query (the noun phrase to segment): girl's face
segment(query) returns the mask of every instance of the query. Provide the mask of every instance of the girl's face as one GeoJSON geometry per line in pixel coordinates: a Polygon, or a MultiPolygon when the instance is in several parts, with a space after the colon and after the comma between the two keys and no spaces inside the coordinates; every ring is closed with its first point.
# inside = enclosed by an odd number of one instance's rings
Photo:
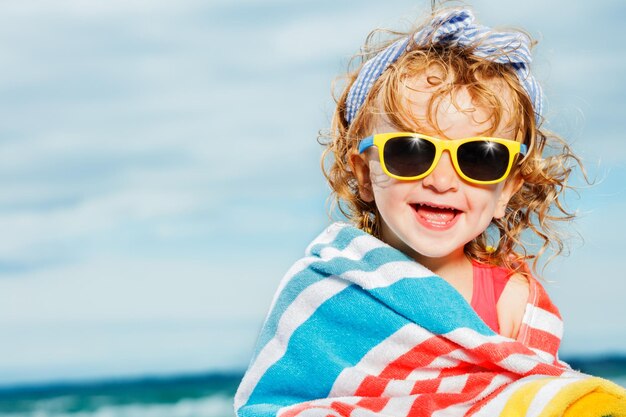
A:
{"type": "MultiPolygon", "coordinates": [[[[437,265],[464,257],[464,246],[485,231],[492,219],[502,217],[509,200],[521,183],[510,178],[497,184],[479,185],[466,182],[455,171],[449,153],[445,151],[432,173],[420,180],[412,181],[397,180],[389,177],[383,172],[376,147],[371,147],[365,154],[352,156],[351,162],[359,184],[360,197],[366,201],[374,201],[381,216],[382,240],[432,269],[437,265]]],[[[438,126],[443,135],[427,122],[428,102],[434,89],[426,83],[426,76],[414,78],[407,86],[406,95],[413,118],[420,121],[420,133],[447,139],[456,139],[477,136],[491,128],[488,111],[474,104],[466,90],[461,90],[454,96],[454,102],[444,99],[440,102],[436,115],[438,126]]],[[[508,126],[507,119],[489,135],[506,139],[514,139],[514,133],[508,126]]],[[[375,124],[374,133],[392,132],[400,130],[383,119],[375,124]]]]}

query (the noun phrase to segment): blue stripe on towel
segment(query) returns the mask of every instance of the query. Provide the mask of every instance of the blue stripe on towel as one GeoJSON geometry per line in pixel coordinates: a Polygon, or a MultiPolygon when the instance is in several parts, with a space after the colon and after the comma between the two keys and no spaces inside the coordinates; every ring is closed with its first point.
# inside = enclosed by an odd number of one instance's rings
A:
{"type": "Polygon", "coordinates": [[[236,411],[238,417],[275,417],[281,407],[275,404],[264,403],[266,404],[255,404],[252,406],[246,406],[242,407],[236,411]]]}
{"type": "Polygon", "coordinates": [[[392,306],[396,312],[411,321],[416,323],[435,334],[444,334],[456,329],[464,327],[470,328],[485,336],[495,334],[479,317],[457,290],[444,280],[437,276],[417,279],[405,278],[387,287],[374,289],[370,291],[373,296],[388,306],[392,306]],[[444,301],[451,308],[432,310],[432,298],[437,298],[444,301]]]}
{"type": "MultiPolygon", "coordinates": [[[[407,323],[405,318],[386,308],[377,308],[368,292],[357,286],[353,285],[340,292],[321,305],[312,316],[295,331],[290,339],[287,351],[282,358],[268,369],[259,381],[247,402],[247,406],[260,402],[285,406],[316,398],[324,398],[328,396],[334,382],[343,369],[355,365],[366,353],[386,339],[407,323]],[[308,383],[313,380],[315,384],[308,383]]],[[[259,416],[259,410],[255,410],[250,415],[259,416]]],[[[247,415],[242,408],[241,415],[247,415]]]]}
{"type": "MultiPolygon", "coordinates": [[[[314,244],[308,248],[307,255],[311,254],[318,256],[323,248],[331,246],[339,250],[343,250],[351,243],[354,238],[365,235],[363,231],[354,227],[340,224],[334,224],[329,228],[342,227],[331,242],[314,244]]],[[[327,231],[323,232],[316,240],[322,238],[325,234],[330,232],[328,228],[327,231]]]]}
{"type": "Polygon", "coordinates": [[[257,345],[258,349],[254,355],[253,360],[268,342],[274,337],[279,318],[302,291],[313,284],[334,275],[340,275],[350,270],[363,271],[372,271],[387,263],[397,261],[406,261],[410,259],[394,248],[387,246],[381,246],[368,251],[360,260],[353,260],[341,257],[333,258],[327,261],[315,261],[306,269],[294,275],[277,298],[275,305],[268,318],[267,323],[260,336],[257,345]]]}

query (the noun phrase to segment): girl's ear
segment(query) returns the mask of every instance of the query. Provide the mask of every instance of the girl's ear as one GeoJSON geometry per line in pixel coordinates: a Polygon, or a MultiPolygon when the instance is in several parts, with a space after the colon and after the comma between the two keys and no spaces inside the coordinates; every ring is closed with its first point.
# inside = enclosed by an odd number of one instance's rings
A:
{"type": "Polygon", "coordinates": [[[496,209],[494,213],[494,218],[497,219],[504,217],[509,202],[513,195],[520,189],[524,182],[521,176],[517,175],[516,176],[507,180],[501,192],[497,202],[496,209]]]}
{"type": "Polygon", "coordinates": [[[370,176],[370,170],[365,155],[356,153],[352,153],[349,158],[350,167],[356,178],[358,183],[358,187],[359,197],[365,202],[370,202],[374,201],[374,198],[370,176]]]}

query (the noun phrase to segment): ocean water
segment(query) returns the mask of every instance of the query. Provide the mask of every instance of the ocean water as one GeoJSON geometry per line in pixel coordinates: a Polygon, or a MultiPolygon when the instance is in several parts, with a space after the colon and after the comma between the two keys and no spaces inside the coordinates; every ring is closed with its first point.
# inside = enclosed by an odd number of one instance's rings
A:
{"type": "Polygon", "coordinates": [[[233,397],[241,377],[240,373],[227,375],[211,375],[98,383],[60,385],[0,390],[0,417],[234,417],[233,397]]]}
{"type": "Polygon", "coordinates": [[[624,376],[613,377],[615,378],[608,378],[619,385],[623,387],[626,387],[626,375],[622,375],[624,376]]]}
{"type": "Polygon", "coordinates": [[[27,410],[1,412],[0,415],[4,417],[233,417],[234,415],[231,396],[221,395],[214,395],[203,398],[188,399],[184,398],[172,403],[163,402],[147,403],[140,402],[127,404],[120,404],[105,398],[101,399],[93,408],[81,409],[76,406],[82,399],[69,395],[46,400],[38,400],[31,403],[27,410]]]}
{"type": "MultiPolygon", "coordinates": [[[[234,417],[233,397],[242,374],[214,375],[85,384],[63,385],[0,390],[0,417],[234,417]]],[[[626,359],[618,362],[577,362],[576,368],[592,374],[605,377],[621,385],[626,387],[626,359]]]]}

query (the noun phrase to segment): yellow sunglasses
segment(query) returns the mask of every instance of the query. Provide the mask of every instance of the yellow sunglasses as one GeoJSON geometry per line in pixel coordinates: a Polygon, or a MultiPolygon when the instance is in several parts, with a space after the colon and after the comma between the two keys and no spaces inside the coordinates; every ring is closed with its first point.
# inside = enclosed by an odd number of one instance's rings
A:
{"type": "Polygon", "coordinates": [[[372,146],[377,146],[379,153],[379,157],[384,171],[388,176],[401,180],[417,180],[425,177],[431,173],[435,168],[445,150],[449,152],[455,169],[459,176],[470,183],[481,184],[493,184],[503,181],[509,174],[517,154],[525,155],[527,151],[526,145],[513,140],[487,137],[474,137],[455,140],[444,140],[417,133],[401,132],[376,134],[362,139],[359,145],[359,154],[363,152],[372,146]]]}

